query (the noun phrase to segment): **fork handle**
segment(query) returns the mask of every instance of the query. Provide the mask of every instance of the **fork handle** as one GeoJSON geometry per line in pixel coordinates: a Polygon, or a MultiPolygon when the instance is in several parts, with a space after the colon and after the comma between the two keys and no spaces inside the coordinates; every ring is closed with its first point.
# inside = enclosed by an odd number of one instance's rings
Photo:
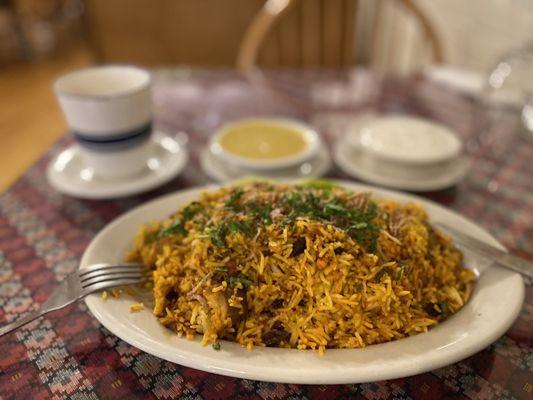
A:
{"type": "Polygon", "coordinates": [[[0,327],[0,337],[46,314],[64,307],[85,296],[85,294],[80,294],[68,289],[72,287],[72,281],[78,278],[73,274],[69,274],[60,284],[45,302],[36,310],[32,311],[10,323],[4,326],[0,327]]]}
{"type": "Polygon", "coordinates": [[[0,337],[26,324],[42,316],[51,310],[44,310],[40,309],[31,312],[4,326],[0,327],[0,337]]]}
{"type": "Polygon", "coordinates": [[[527,261],[515,256],[511,254],[503,253],[499,253],[495,258],[498,263],[504,265],[510,269],[529,277],[533,279],[533,264],[527,261]]]}
{"type": "Polygon", "coordinates": [[[462,232],[442,222],[434,223],[462,244],[481,255],[499,264],[533,279],[533,263],[527,261],[518,257],[501,250],[462,232]]]}

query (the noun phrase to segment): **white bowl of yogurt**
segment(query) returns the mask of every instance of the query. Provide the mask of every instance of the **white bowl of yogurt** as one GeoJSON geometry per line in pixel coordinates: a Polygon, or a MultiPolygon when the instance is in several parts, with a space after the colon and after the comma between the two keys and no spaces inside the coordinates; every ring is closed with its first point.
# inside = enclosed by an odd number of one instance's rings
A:
{"type": "Polygon", "coordinates": [[[350,137],[350,144],[358,150],[359,163],[368,170],[382,173],[392,178],[430,179],[459,160],[463,150],[462,143],[452,130],[442,125],[423,119],[407,116],[387,116],[373,119],[362,125],[356,134],[350,137]]]}
{"type": "Polygon", "coordinates": [[[213,136],[210,141],[209,148],[212,154],[218,158],[234,166],[250,170],[260,171],[280,169],[296,166],[316,156],[321,142],[319,136],[315,130],[308,125],[296,120],[280,118],[251,118],[236,121],[223,125],[213,136]]]}

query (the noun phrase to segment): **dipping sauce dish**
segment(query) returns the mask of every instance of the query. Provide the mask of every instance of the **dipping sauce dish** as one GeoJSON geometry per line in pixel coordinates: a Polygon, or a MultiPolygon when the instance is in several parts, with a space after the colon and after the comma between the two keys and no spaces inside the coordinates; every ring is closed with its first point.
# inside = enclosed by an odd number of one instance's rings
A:
{"type": "Polygon", "coordinates": [[[319,149],[320,141],[318,134],[310,126],[295,120],[276,118],[257,118],[241,120],[226,124],[212,137],[210,144],[210,150],[214,156],[234,166],[251,170],[269,170],[285,168],[295,166],[310,159],[316,155],[319,149]]]}

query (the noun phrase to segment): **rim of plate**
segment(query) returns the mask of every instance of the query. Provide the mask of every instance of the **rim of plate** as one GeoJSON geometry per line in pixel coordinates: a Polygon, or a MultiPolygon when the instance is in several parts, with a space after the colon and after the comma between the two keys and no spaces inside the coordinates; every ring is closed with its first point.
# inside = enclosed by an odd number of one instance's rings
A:
{"type": "MultiPolygon", "coordinates": [[[[323,357],[315,351],[304,351],[293,349],[259,348],[249,351],[234,343],[222,341],[222,351],[215,351],[209,346],[201,347],[198,340],[191,341],[181,338],[161,326],[148,309],[138,313],[129,313],[129,306],[132,302],[129,298],[112,299],[110,303],[105,303],[97,293],[89,296],[84,300],[92,314],[111,332],[128,343],[152,355],[185,366],[213,373],[241,378],[283,383],[304,384],[348,384],[377,381],[414,375],[455,363],[483,349],[503,335],[513,323],[521,309],[525,292],[523,280],[519,274],[493,265],[484,265],[469,302],[457,313],[428,332],[391,342],[370,346],[360,349],[329,349],[323,357]],[[507,289],[505,297],[498,299],[495,286],[507,289]],[[142,330],[147,327],[141,323],[153,324],[154,330],[148,334],[142,330]],[[499,315],[496,321],[491,313],[499,315]],[[163,340],[154,339],[158,334],[163,340]]],[[[152,209],[161,212],[161,207],[167,202],[175,208],[196,196],[203,191],[217,189],[220,185],[209,185],[168,194],[136,207],[114,220],[98,233],[87,248],[81,260],[80,267],[99,260],[95,252],[107,242],[116,230],[152,209]]],[[[400,201],[417,201],[427,210],[429,215],[436,214],[472,233],[488,243],[505,249],[496,239],[483,229],[463,216],[436,203],[411,194],[406,194],[362,184],[338,180],[331,181],[350,190],[370,191],[378,197],[394,198],[400,201]]],[[[131,243],[132,237],[121,241],[131,243]]],[[[147,216],[145,222],[156,217],[147,216]]]]}

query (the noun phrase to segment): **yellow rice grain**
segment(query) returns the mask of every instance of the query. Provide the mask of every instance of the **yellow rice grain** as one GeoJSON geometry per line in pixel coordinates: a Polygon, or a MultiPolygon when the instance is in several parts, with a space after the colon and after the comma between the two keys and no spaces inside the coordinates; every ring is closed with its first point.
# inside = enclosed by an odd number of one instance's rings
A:
{"type": "Polygon", "coordinates": [[[144,304],[142,303],[137,303],[130,305],[130,311],[133,312],[138,312],[144,309],[144,304]]]}

